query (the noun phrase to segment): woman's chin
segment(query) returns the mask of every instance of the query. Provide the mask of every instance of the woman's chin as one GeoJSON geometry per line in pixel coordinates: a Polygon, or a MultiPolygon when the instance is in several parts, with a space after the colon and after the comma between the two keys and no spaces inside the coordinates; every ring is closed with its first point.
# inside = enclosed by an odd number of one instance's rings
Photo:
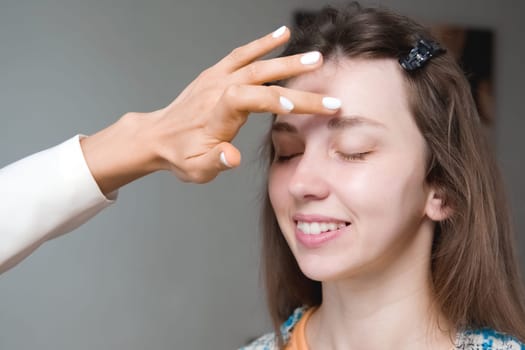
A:
{"type": "Polygon", "coordinates": [[[320,282],[328,282],[341,280],[349,278],[354,274],[356,269],[349,266],[342,267],[341,265],[328,262],[320,262],[319,259],[305,259],[298,262],[298,263],[301,270],[305,276],[312,280],[320,282]]]}

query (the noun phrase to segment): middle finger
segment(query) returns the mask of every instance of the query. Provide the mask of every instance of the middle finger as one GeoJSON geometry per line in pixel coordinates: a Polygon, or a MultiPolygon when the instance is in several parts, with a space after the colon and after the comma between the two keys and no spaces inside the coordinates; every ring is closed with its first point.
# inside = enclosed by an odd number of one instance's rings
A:
{"type": "Polygon", "coordinates": [[[286,79],[306,72],[314,70],[321,66],[323,59],[321,54],[317,51],[313,51],[307,53],[299,54],[254,62],[242,68],[230,75],[229,82],[233,84],[250,84],[257,85],[269,82],[286,79]]]}

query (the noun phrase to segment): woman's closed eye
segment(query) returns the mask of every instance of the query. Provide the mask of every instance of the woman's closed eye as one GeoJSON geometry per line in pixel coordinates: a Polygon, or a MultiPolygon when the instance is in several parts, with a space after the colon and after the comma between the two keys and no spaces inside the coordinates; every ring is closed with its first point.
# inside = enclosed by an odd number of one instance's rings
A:
{"type": "MultiPolygon", "coordinates": [[[[365,152],[349,153],[344,153],[336,150],[335,154],[341,159],[347,161],[361,161],[365,160],[366,156],[372,152],[370,151],[365,152]]],[[[278,163],[283,163],[303,154],[303,152],[295,152],[297,153],[281,154],[276,154],[274,162],[278,163]]]]}
{"type": "Polygon", "coordinates": [[[303,155],[302,154],[302,152],[297,152],[299,153],[283,154],[276,154],[275,158],[275,162],[279,163],[283,163],[288,161],[297,156],[303,155]]]}
{"type": "Polygon", "coordinates": [[[360,161],[365,160],[366,156],[370,154],[371,153],[370,151],[364,152],[351,153],[347,154],[342,152],[336,151],[337,156],[346,161],[360,161]]]}

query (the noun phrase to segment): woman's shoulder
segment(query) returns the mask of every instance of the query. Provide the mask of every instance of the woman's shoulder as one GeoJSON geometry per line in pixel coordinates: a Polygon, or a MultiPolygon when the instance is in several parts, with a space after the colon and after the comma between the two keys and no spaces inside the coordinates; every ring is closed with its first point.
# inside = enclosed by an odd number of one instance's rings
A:
{"type": "MultiPolygon", "coordinates": [[[[255,340],[248,345],[239,349],[240,350],[273,350],[277,349],[277,337],[274,331],[265,335],[255,340]]],[[[294,311],[285,322],[281,325],[280,329],[284,342],[286,342],[290,339],[292,331],[294,327],[302,317],[305,313],[307,309],[306,307],[300,307],[294,310],[294,311]]]]}
{"type": "Polygon", "coordinates": [[[516,338],[510,335],[493,330],[489,328],[484,328],[482,329],[464,331],[458,334],[456,345],[456,349],[461,350],[483,350],[487,349],[494,350],[525,350],[525,345],[516,338]]]}

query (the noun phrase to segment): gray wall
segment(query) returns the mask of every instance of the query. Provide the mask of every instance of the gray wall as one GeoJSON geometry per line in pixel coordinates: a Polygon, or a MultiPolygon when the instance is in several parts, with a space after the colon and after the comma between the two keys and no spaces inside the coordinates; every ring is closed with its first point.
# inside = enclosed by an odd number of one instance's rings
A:
{"type": "MultiPolygon", "coordinates": [[[[119,202],[73,233],[46,244],[20,265],[0,277],[0,349],[234,349],[248,338],[269,330],[258,269],[258,195],[262,184],[255,153],[268,117],[256,114],[241,132],[236,142],[244,154],[244,166],[204,186],[182,184],[168,174],[155,174],[121,189],[119,202]]],[[[197,73],[238,45],[289,22],[291,10],[299,6],[317,8],[318,1],[175,0],[123,1],[38,0],[0,0],[0,167],[38,150],[54,145],[77,133],[89,134],[111,123],[126,111],[148,111],[168,104],[197,73]]],[[[396,0],[382,3],[402,12],[423,19],[489,26],[497,31],[497,113],[496,146],[509,190],[518,233],[525,230],[525,165],[523,161],[525,119],[522,112],[525,52],[524,27],[521,17],[525,10],[524,1],[420,1],[396,0]]],[[[522,262],[525,257],[525,239],[520,236],[522,262]]]]}

